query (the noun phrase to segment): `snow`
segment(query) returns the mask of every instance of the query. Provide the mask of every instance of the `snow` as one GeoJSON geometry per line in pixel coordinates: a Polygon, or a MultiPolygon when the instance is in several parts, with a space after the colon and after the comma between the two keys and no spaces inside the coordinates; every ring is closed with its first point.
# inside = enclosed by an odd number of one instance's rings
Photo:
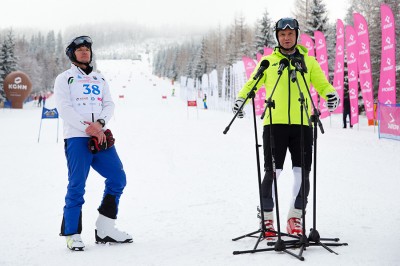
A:
{"type": "MultiPolygon", "coordinates": [[[[135,243],[118,245],[98,245],[94,243],[94,225],[103,190],[103,178],[92,170],[87,181],[83,219],[82,237],[86,247],[85,252],[72,252],[67,249],[64,237],[58,236],[60,228],[67,183],[67,171],[63,148],[61,120],[59,138],[57,143],[57,119],[43,119],[39,143],[38,138],[41,110],[29,102],[20,110],[0,109],[0,151],[1,170],[0,179],[0,229],[2,240],[0,244],[0,265],[221,265],[322,265],[400,265],[399,242],[400,234],[396,227],[400,220],[400,201],[398,191],[400,184],[400,141],[377,138],[377,129],[368,125],[364,116],[353,129],[342,129],[340,114],[323,120],[325,135],[318,131],[317,168],[317,228],[322,237],[337,237],[349,246],[331,247],[339,256],[329,252],[320,246],[310,246],[303,253],[305,263],[288,254],[272,251],[250,254],[232,255],[233,251],[253,249],[257,238],[246,238],[232,242],[235,237],[258,230],[257,207],[259,203],[254,131],[251,116],[235,121],[226,135],[222,133],[233,117],[232,113],[199,108],[198,115],[194,108],[188,109],[179,96],[179,86],[175,86],[177,97],[171,97],[171,82],[151,75],[148,64],[138,61],[97,61],[98,66],[109,80],[116,104],[115,116],[109,125],[116,138],[116,146],[128,177],[128,184],[122,196],[117,224],[119,228],[133,235],[135,243]],[[167,95],[167,99],[162,99],[161,95],[167,95]]],[[[281,227],[284,231],[292,182],[291,164],[288,157],[284,169],[278,181],[281,227]]],[[[312,192],[306,218],[307,232],[312,225],[312,192]]],[[[50,98],[46,104],[47,108],[54,108],[54,99],[50,98]]],[[[262,131],[261,121],[257,119],[259,139],[262,131]]],[[[258,248],[268,248],[266,242],[262,241],[258,248]]],[[[300,250],[292,250],[296,255],[300,250]]]]}

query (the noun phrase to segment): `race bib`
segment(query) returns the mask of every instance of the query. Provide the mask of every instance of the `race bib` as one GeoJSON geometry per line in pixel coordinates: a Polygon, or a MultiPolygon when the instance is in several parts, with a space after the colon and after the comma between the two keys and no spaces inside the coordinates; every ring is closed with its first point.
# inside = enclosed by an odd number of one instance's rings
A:
{"type": "Polygon", "coordinates": [[[103,98],[104,80],[95,76],[85,76],[77,75],[69,80],[69,83],[71,95],[71,99],[73,103],[74,108],[77,112],[81,114],[88,113],[101,113],[102,109],[103,98]]]}

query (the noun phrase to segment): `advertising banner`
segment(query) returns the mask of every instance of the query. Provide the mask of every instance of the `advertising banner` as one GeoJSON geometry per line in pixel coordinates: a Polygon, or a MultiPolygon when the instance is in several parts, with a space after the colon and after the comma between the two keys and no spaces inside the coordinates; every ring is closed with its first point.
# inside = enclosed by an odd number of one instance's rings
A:
{"type": "Polygon", "coordinates": [[[374,110],[373,89],[372,76],[370,54],[370,46],[368,28],[367,23],[364,17],[360,14],[354,12],[354,28],[357,34],[358,58],[358,70],[361,90],[364,103],[365,110],[367,118],[371,120],[374,119],[374,110]]]}

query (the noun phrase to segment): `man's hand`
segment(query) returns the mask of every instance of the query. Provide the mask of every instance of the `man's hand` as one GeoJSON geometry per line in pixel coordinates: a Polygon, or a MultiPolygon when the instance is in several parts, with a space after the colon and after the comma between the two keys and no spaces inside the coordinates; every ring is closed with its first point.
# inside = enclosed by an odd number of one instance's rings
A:
{"type": "Polygon", "coordinates": [[[331,92],[326,94],[327,98],[327,107],[330,112],[332,112],[339,106],[340,100],[338,93],[335,91],[336,92],[331,92]]]}
{"type": "MultiPolygon", "coordinates": [[[[244,101],[244,99],[242,98],[238,98],[235,102],[233,107],[232,110],[235,115],[237,113],[239,109],[242,105],[244,101]]],[[[238,114],[237,117],[239,118],[243,118],[245,114],[245,113],[242,108],[238,114]]]]}
{"type": "Polygon", "coordinates": [[[86,128],[85,133],[91,136],[93,136],[97,138],[98,139],[98,143],[101,144],[106,141],[106,137],[102,129],[102,125],[98,122],[85,122],[90,125],[86,128]]]}

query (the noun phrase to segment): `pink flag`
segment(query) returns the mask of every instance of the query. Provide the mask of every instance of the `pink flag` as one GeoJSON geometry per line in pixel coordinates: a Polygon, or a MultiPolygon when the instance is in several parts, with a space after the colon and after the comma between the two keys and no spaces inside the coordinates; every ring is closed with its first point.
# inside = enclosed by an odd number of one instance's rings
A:
{"type": "MultiPolygon", "coordinates": [[[[266,89],[260,88],[256,95],[254,99],[255,109],[256,115],[260,115],[262,114],[264,110],[265,94],[265,90],[266,89]]],[[[251,74],[254,70],[256,66],[256,61],[251,58],[243,56],[242,59],[245,69],[247,79],[249,79],[249,78],[251,74]]]]}
{"type": "Polygon", "coordinates": [[[266,56],[272,54],[273,50],[272,48],[264,47],[263,51],[263,55],[262,55],[259,53],[256,54],[257,61],[260,61],[263,56],[266,56]]]}
{"type": "Polygon", "coordinates": [[[337,21],[336,30],[336,52],[335,63],[334,78],[333,85],[338,93],[340,97],[340,103],[338,107],[333,113],[343,113],[344,90],[343,84],[344,82],[344,25],[342,21],[343,20],[338,19],[337,21]]]}
{"type": "Polygon", "coordinates": [[[264,47],[264,56],[266,56],[272,54],[273,50],[273,49],[268,47],[264,47]]]}
{"type": "Polygon", "coordinates": [[[370,44],[369,39],[368,26],[366,21],[364,17],[360,14],[354,12],[354,27],[356,31],[357,35],[358,57],[358,64],[360,84],[367,118],[371,120],[374,119],[374,111],[373,90],[370,55],[370,44]]]}
{"type": "Polygon", "coordinates": [[[261,59],[263,55],[262,54],[257,52],[256,56],[257,60],[258,63],[261,59]]]}
{"type": "MultiPolygon", "coordinates": [[[[327,53],[326,42],[325,37],[323,33],[319,31],[314,31],[315,42],[316,50],[316,57],[327,79],[329,80],[328,58],[327,53]]],[[[320,102],[319,106],[321,114],[320,118],[322,119],[329,116],[330,114],[328,109],[327,108],[325,100],[321,97],[320,98],[320,102]]]]}
{"type": "Polygon", "coordinates": [[[396,71],[395,48],[396,48],[395,41],[395,23],[393,13],[388,5],[381,4],[381,17],[382,39],[381,67],[380,76],[380,80],[378,94],[378,100],[380,103],[391,104],[396,104],[396,71]]]}
{"type": "MultiPolygon", "coordinates": [[[[256,115],[260,115],[262,114],[264,110],[264,106],[266,95],[266,89],[264,85],[257,91],[255,100],[259,101],[258,102],[258,105],[260,105],[262,109],[256,109],[256,115]]],[[[272,54],[273,50],[272,48],[264,47],[263,56],[266,56],[272,54]]],[[[261,55],[259,59],[257,56],[257,61],[260,61],[262,57],[261,55]]],[[[259,53],[256,54],[259,55],[259,53]]]]}
{"type": "Polygon", "coordinates": [[[250,76],[254,70],[256,66],[256,61],[251,58],[243,56],[242,58],[244,65],[245,70],[247,79],[249,79],[250,76]]]}
{"type": "MultiPolygon", "coordinates": [[[[300,37],[300,44],[304,46],[308,49],[308,55],[313,56],[315,56],[314,46],[314,42],[310,36],[306,34],[301,34],[300,37]]],[[[313,86],[310,86],[310,93],[314,103],[317,108],[318,106],[318,96],[313,86]]]]}
{"type": "Polygon", "coordinates": [[[349,95],[350,99],[351,117],[350,115],[351,121],[351,125],[357,124],[359,120],[358,97],[358,82],[357,59],[358,51],[357,46],[356,35],[355,31],[353,27],[348,25],[345,29],[346,31],[346,46],[347,48],[346,53],[347,57],[348,77],[349,95]]]}

